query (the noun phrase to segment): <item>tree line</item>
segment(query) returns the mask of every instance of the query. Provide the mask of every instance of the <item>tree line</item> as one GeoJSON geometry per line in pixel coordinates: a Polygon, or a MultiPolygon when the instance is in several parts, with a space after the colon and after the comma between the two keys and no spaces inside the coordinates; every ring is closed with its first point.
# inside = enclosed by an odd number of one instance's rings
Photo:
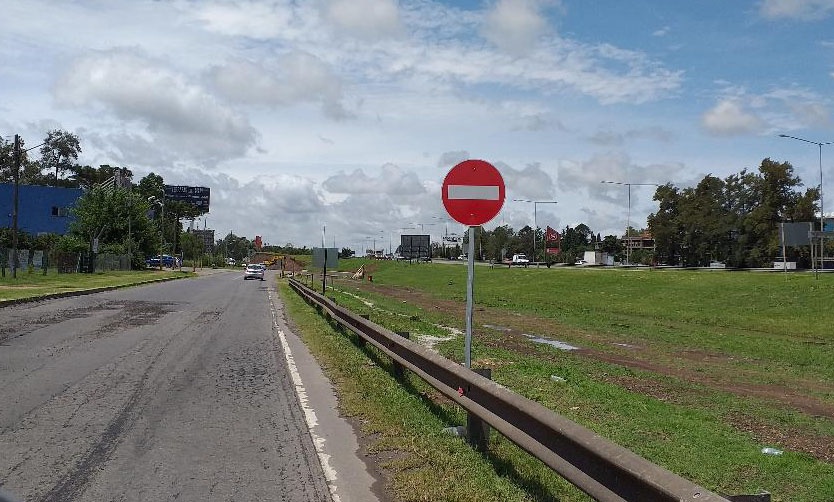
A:
{"type": "MultiPolygon", "coordinates": [[[[673,265],[703,266],[714,260],[735,267],[770,267],[770,263],[781,258],[780,222],[813,222],[818,230],[820,187],[809,187],[802,190],[803,185],[789,162],[777,162],[765,157],[755,173],[746,169],[722,179],[708,174],[694,187],[682,189],[669,184],[657,188],[654,197],[659,209],[648,217],[648,226],[655,240],[655,260],[673,265]]],[[[810,267],[810,246],[787,248],[787,261],[796,261],[801,268],[810,267]]],[[[825,253],[831,253],[830,244],[825,253]]]]}
{"type": "MultiPolygon", "coordinates": [[[[654,238],[655,250],[632,249],[629,258],[632,263],[690,266],[707,266],[712,261],[720,261],[731,267],[770,267],[771,263],[782,259],[780,222],[812,222],[815,229],[819,229],[819,208],[820,190],[818,186],[805,188],[789,162],[777,162],[765,157],[755,173],[746,169],[721,179],[708,173],[695,187],[681,188],[668,184],[658,187],[652,199],[658,203],[657,211],[647,217],[647,228],[628,228],[628,236],[639,236],[646,231],[654,238]]],[[[585,224],[560,228],[559,254],[546,254],[546,247],[554,247],[555,243],[544,243],[545,231],[526,226],[517,231],[506,225],[490,230],[475,228],[476,259],[500,261],[516,253],[523,253],[537,261],[551,263],[573,263],[589,250],[604,251],[622,263],[625,249],[622,236],[596,234],[585,224]]],[[[811,267],[809,245],[786,248],[786,261],[796,261],[801,268],[811,267]]],[[[465,237],[463,245],[450,248],[434,245],[433,255],[455,258],[467,247],[465,237]]],[[[826,257],[834,251],[830,242],[826,248],[826,257]]]]}
{"type": "MultiPolygon", "coordinates": [[[[790,163],[773,161],[766,157],[754,173],[746,169],[721,179],[709,173],[694,187],[681,188],[668,184],[658,187],[652,199],[658,203],[657,211],[649,215],[646,229],[628,228],[628,235],[638,235],[647,230],[655,240],[655,250],[632,250],[629,257],[632,263],[702,266],[719,260],[733,267],[763,267],[781,256],[779,222],[818,222],[820,187],[805,188],[790,163]]],[[[77,164],[81,148],[77,135],[61,130],[48,131],[36,155],[22,154],[19,183],[81,188],[86,190],[73,211],[75,218],[68,235],[60,238],[21,236],[22,242],[67,249],[92,249],[93,243],[98,241],[100,252],[134,253],[134,266],[142,266],[145,256],[165,253],[197,256],[203,254],[201,240],[183,230],[180,220],[198,216],[196,208],[181,202],[163,201],[164,180],[152,172],[129,190],[102,188],[101,184],[117,174],[129,181],[134,176],[129,168],[105,165],[96,168],[77,164]]],[[[513,254],[524,253],[535,261],[573,263],[589,250],[604,251],[620,262],[624,257],[623,237],[595,233],[587,224],[559,228],[559,242],[545,242],[545,230],[525,226],[517,231],[505,224],[490,231],[478,226],[475,233],[476,257],[482,260],[502,261],[513,254]],[[547,253],[546,248],[558,247],[558,254],[547,253]]],[[[211,262],[228,257],[242,260],[254,250],[254,242],[230,233],[216,242],[215,254],[205,257],[211,262]]],[[[0,182],[14,182],[13,144],[0,137],[0,182]]],[[[806,245],[787,249],[787,260],[798,262],[800,267],[810,267],[810,249],[806,245]]],[[[463,243],[450,247],[433,243],[432,256],[458,257],[467,244],[464,236],[463,243]]],[[[284,246],[267,246],[264,250],[284,254],[310,254],[312,249],[288,244],[284,246]]],[[[0,230],[0,247],[8,239],[11,229],[0,230]]],[[[340,254],[349,255],[351,251],[344,248],[340,254]]]]}

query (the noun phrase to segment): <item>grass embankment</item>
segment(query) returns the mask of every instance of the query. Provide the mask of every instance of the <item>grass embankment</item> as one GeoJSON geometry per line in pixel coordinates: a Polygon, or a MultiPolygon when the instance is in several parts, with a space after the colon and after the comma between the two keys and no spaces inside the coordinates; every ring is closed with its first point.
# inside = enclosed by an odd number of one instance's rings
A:
{"type": "MultiPolygon", "coordinates": [[[[768,491],[780,501],[834,501],[834,415],[834,336],[829,329],[834,320],[829,304],[834,294],[834,275],[780,274],[632,270],[520,269],[477,268],[473,366],[492,366],[495,380],[653,461],[712,490],[732,494],[768,491]],[[565,352],[529,342],[526,333],[571,343],[584,350],[565,352]],[[762,455],[765,445],[785,450],[783,456],[762,455]]],[[[404,452],[388,466],[396,495],[403,500],[503,500],[521,497],[536,500],[581,500],[585,497],[555,478],[543,467],[495,435],[487,457],[465,452],[466,446],[436,433],[442,426],[463,424],[463,415],[418,382],[402,388],[383,371],[386,361],[369,367],[364,354],[347,343],[333,350],[326,365],[336,376],[345,413],[358,416],[370,433],[389,429],[386,420],[404,424],[400,413],[391,413],[392,403],[403,399],[413,405],[402,412],[426,428],[400,427],[380,440],[380,448],[404,452]],[[455,472],[465,477],[473,463],[495,473],[476,476],[474,484],[505,486],[509,492],[480,492],[478,496],[453,491],[455,472]],[[445,457],[451,450],[462,460],[460,465],[445,457]],[[424,450],[409,446],[430,439],[424,450]],[[386,383],[369,385],[369,377],[386,383]],[[358,358],[347,367],[342,359],[358,358]],[[405,391],[405,399],[392,397],[405,391]]],[[[379,263],[374,272],[374,284],[337,283],[337,301],[393,330],[438,337],[450,334],[440,325],[462,327],[466,277],[465,266],[379,263]]],[[[438,351],[453,360],[462,361],[462,336],[437,344],[438,351]]],[[[325,350],[342,338],[320,321],[316,336],[326,337],[325,350]]],[[[293,315],[312,316],[298,300],[290,298],[293,315]]]]}
{"type": "Polygon", "coordinates": [[[111,271],[103,273],[85,274],[81,273],[61,274],[51,270],[46,276],[39,272],[29,273],[25,271],[18,271],[17,278],[12,278],[8,271],[5,277],[0,277],[0,301],[21,299],[107,287],[124,286],[143,283],[148,281],[194,275],[190,272],[171,270],[162,271],[154,270],[145,271],[111,271]]]}

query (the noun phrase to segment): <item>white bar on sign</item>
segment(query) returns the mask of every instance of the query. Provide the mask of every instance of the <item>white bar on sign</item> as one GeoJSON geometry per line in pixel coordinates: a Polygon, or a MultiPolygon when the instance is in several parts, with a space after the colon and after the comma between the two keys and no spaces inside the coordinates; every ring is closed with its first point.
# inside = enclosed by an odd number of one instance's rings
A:
{"type": "Polygon", "coordinates": [[[448,199],[452,200],[457,199],[491,200],[499,200],[499,187],[494,185],[486,186],[460,185],[448,185],[448,199]]]}

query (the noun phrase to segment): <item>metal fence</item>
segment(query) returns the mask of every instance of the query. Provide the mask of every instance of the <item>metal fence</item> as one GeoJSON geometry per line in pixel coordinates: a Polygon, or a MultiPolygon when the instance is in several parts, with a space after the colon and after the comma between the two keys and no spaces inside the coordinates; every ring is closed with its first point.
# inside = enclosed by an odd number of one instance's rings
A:
{"type": "Polygon", "coordinates": [[[130,270],[130,255],[104,254],[95,254],[72,252],[49,251],[21,249],[17,250],[17,259],[16,263],[13,250],[8,248],[0,248],[0,266],[5,274],[6,270],[10,271],[15,263],[18,272],[24,273],[30,271],[42,273],[49,269],[55,269],[58,273],[99,272],[119,270],[130,270]]]}
{"type": "Polygon", "coordinates": [[[708,502],[732,500],[711,492],[651,462],[544,407],[507,389],[486,378],[372,322],[351,312],[292,278],[289,285],[308,302],[341,326],[358,335],[362,341],[372,344],[398,364],[410,370],[477,418],[487,423],[517,445],[543,462],[582,491],[599,501],[689,501],[708,502]]]}

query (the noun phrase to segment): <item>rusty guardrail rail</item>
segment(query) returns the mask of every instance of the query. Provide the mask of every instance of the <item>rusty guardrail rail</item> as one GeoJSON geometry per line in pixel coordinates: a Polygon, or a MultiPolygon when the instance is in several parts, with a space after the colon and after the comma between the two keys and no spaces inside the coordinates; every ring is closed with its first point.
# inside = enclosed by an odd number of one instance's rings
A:
{"type": "Polygon", "coordinates": [[[725,502],[729,500],[673,473],[600,436],[533,401],[523,397],[492,381],[423,347],[349,311],[292,278],[288,283],[307,303],[315,305],[337,322],[380,350],[397,363],[414,372],[444,395],[500,432],[517,445],[543,462],[582,491],[599,501],[670,501],[725,502]]]}

